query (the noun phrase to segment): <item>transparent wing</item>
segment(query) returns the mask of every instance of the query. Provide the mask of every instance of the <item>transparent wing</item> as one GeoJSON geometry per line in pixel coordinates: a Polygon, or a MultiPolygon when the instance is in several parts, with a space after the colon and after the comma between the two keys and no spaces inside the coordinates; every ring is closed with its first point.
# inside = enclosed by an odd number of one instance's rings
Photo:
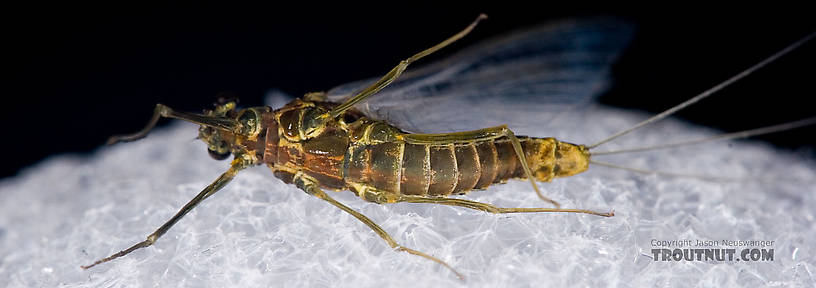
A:
{"type": "MultiPolygon", "coordinates": [[[[560,114],[584,106],[602,92],[607,86],[610,66],[631,38],[632,28],[624,22],[606,18],[575,21],[564,21],[520,31],[486,41],[462,51],[442,61],[416,69],[409,67],[407,72],[388,87],[355,107],[370,117],[386,121],[408,132],[421,133],[437,133],[468,130],[506,124],[519,133],[550,124],[560,114]]],[[[331,102],[341,102],[378,79],[374,78],[338,86],[327,93],[331,102]]]]}

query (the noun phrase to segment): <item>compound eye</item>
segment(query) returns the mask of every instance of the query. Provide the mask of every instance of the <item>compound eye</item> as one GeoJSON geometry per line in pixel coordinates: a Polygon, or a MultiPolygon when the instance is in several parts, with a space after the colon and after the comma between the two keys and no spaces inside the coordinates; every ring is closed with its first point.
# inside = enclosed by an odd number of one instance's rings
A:
{"type": "Polygon", "coordinates": [[[211,149],[208,149],[208,152],[211,157],[216,160],[224,160],[229,157],[231,153],[228,151],[222,153],[211,149]]]}
{"type": "Polygon", "coordinates": [[[260,131],[260,123],[261,119],[260,114],[252,109],[244,109],[238,117],[237,120],[241,125],[241,129],[240,133],[247,136],[251,137],[255,137],[260,131]]]}

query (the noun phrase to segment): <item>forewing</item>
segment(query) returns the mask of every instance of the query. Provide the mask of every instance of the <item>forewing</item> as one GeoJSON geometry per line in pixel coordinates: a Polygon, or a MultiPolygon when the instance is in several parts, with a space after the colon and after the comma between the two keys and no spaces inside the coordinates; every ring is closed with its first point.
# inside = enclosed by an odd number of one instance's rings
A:
{"type": "MultiPolygon", "coordinates": [[[[437,133],[469,130],[505,124],[520,133],[551,124],[558,115],[579,109],[589,103],[607,87],[610,67],[631,37],[632,28],[624,22],[605,18],[599,19],[564,21],[520,31],[485,41],[439,62],[412,70],[413,66],[401,77],[389,86],[355,107],[370,117],[388,122],[408,132],[421,133],[437,133]]],[[[327,92],[331,102],[341,102],[378,79],[374,78],[341,85],[327,92]]]]}

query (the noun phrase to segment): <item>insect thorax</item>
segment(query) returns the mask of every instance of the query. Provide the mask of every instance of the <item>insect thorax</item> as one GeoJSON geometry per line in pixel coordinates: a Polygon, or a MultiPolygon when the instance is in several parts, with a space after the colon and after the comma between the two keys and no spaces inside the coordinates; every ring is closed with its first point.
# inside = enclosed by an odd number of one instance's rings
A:
{"type": "Polygon", "coordinates": [[[305,101],[296,99],[279,109],[273,112],[277,130],[274,134],[270,130],[266,140],[264,156],[264,162],[274,170],[277,177],[289,183],[296,172],[301,172],[315,179],[324,187],[334,189],[345,189],[346,185],[343,176],[344,161],[350,142],[353,137],[353,129],[345,121],[354,122],[363,116],[354,110],[349,110],[337,119],[333,119],[320,126],[316,132],[307,137],[305,133],[307,122],[329,111],[336,104],[330,103],[305,101]]]}

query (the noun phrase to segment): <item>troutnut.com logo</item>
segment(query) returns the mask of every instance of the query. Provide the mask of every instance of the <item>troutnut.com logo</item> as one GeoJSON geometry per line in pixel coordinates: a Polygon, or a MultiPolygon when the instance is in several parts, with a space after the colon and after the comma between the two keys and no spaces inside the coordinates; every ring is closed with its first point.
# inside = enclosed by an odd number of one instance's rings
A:
{"type": "Polygon", "coordinates": [[[687,239],[667,240],[652,239],[650,242],[652,248],[651,253],[654,261],[709,261],[713,262],[768,261],[773,261],[774,257],[773,240],[691,240],[687,239]]]}

